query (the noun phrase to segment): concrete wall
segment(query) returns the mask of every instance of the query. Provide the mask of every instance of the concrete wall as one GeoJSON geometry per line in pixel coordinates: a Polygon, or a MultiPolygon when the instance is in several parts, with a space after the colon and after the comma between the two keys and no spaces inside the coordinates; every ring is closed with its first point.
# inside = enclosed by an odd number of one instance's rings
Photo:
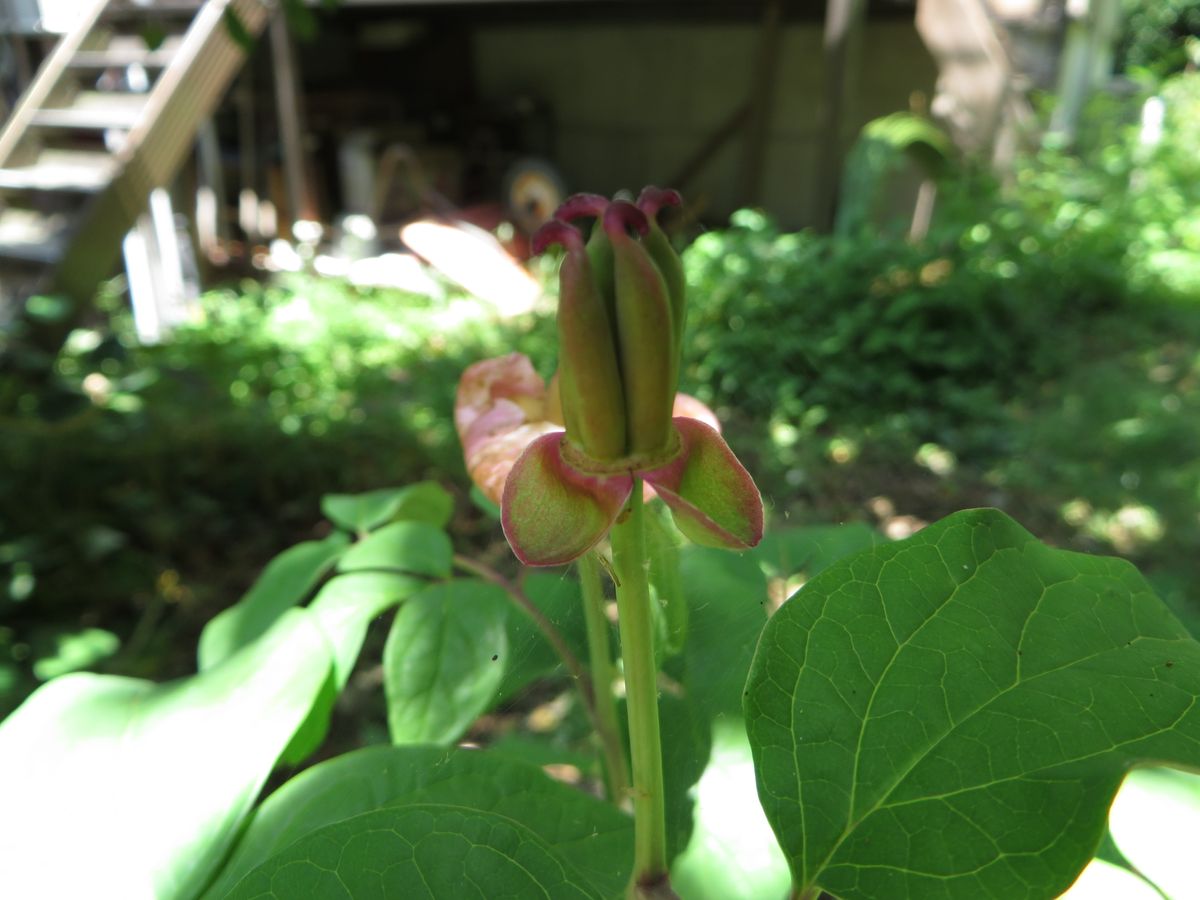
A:
{"type": "MultiPolygon", "coordinates": [[[[610,193],[624,186],[636,190],[646,183],[666,183],[749,94],[760,32],[754,24],[684,24],[497,25],[473,32],[474,58],[480,92],[491,99],[523,93],[549,102],[557,120],[556,161],[571,189],[610,193]]],[[[823,66],[820,22],[785,25],[764,175],[764,206],[789,228],[812,223],[823,66]]],[[[855,72],[856,91],[847,113],[847,143],[869,119],[908,107],[913,90],[931,95],[937,71],[910,21],[886,20],[867,23],[855,72]]],[[[727,144],[688,188],[689,199],[707,199],[706,218],[718,219],[744,204],[739,192],[742,143],[740,135],[727,144]]]]}

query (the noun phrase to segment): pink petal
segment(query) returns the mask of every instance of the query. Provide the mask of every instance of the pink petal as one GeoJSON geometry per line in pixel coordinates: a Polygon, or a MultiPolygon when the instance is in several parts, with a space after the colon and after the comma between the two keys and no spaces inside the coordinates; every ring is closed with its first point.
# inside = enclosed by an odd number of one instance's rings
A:
{"type": "Polygon", "coordinates": [[[681,392],[676,394],[672,412],[672,417],[686,417],[698,420],[708,425],[720,434],[721,427],[716,415],[706,404],[694,397],[681,392]]]}
{"type": "Polygon", "coordinates": [[[671,509],[678,527],[690,540],[703,545],[738,550],[755,546],[761,539],[763,532],[763,513],[761,497],[751,477],[716,431],[696,419],[677,416],[673,421],[681,439],[682,449],[676,458],[659,468],[638,473],[647,482],[653,484],[658,494],[671,509]]]}
{"type": "Polygon", "coordinates": [[[527,357],[517,352],[506,356],[480,361],[467,368],[460,379],[455,402],[455,423],[460,439],[465,441],[468,432],[475,420],[492,410],[498,400],[507,399],[526,413],[526,419],[536,421],[544,418],[543,411],[546,388],[527,357]]]}
{"type": "Polygon", "coordinates": [[[516,462],[508,476],[501,500],[503,530],[513,551],[523,563],[533,566],[548,566],[568,563],[593,547],[603,538],[621,511],[632,490],[633,479],[630,474],[594,475],[575,470],[563,460],[560,449],[565,436],[561,433],[545,435],[534,440],[516,462]]]}

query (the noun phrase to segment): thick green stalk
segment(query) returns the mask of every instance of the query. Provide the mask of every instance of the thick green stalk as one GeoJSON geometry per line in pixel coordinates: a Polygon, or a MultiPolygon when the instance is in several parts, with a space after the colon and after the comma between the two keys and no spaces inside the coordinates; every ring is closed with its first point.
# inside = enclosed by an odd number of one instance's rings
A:
{"type": "Polygon", "coordinates": [[[609,623],[604,611],[604,597],[598,560],[593,550],[577,560],[584,608],[593,701],[597,721],[602,732],[599,736],[604,754],[606,782],[610,799],[618,805],[623,805],[627,796],[629,781],[628,766],[622,746],[615,702],[612,689],[615,678],[609,635],[609,623]]]}
{"type": "Polygon", "coordinates": [[[668,884],[662,756],[657,694],[657,671],[654,658],[653,636],[643,514],[642,483],[636,478],[630,500],[621,518],[611,531],[614,570],[617,581],[617,599],[631,751],[635,829],[635,862],[629,897],[660,893],[668,884]]]}

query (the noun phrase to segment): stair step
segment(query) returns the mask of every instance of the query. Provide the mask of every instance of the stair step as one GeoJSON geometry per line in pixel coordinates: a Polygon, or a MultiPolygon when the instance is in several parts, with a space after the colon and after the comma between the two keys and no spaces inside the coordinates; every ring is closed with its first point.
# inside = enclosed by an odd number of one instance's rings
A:
{"type": "Polygon", "coordinates": [[[134,65],[140,65],[148,69],[162,69],[169,65],[174,55],[173,50],[160,48],[152,51],[144,47],[81,51],[76,53],[69,63],[70,68],[78,70],[104,70],[112,68],[124,69],[134,65]]]}
{"type": "Polygon", "coordinates": [[[30,210],[11,208],[0,212],[0,257],[27,262],[49,264],[60,260],[65,244],[66,218],[60,215],[45,216],[30,210]]]}
{"type": "Polygon", "coordinates": [[[106,153],[48,149],[42,151],[33,162],[26,166],[0,168],[0,189],[16,191],[29,190],[87,193],[99,191],[109,182],[115,173],[116,161],[106,153]]]}
{"type": "Polygon", "coordinates": [[[102,19],[108,21],[124,19],[142,19],[154,17],[179,18],[193,16],[203,4],[203,0],[112,0],[102,15],[102,19]]]}
{"type": "Polygon", "coordinates": [[[70,106],[42,108],[33,114],[32,125],[49,128],[67,128],[85,130],[130,129],[137,123],[145,106],[146,98],[145,94],[129,94],[93,91],[84,91],[75,96],[70,106]]]}

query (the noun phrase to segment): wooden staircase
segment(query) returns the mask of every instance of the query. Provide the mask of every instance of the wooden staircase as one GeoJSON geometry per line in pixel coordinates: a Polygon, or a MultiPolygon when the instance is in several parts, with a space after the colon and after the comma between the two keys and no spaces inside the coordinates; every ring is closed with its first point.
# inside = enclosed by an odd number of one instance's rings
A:
{"type": "Polygon", "coordinates": [[[234,37],[225,16],[234,15],[252,36],[261,31],[273,9],[271,0],[81,0],[78,24],[55,46],[0,132],[0,325],[14,316],[23,299],[36,292],[61,294],[78,307],[90,300],[99,282],[111,274],[126,232],[145,209],[151,190],[169,184],[191,149],[198,127],[209,116],[243,62],[245,53],[234,37]],[[151,31],[162,38],[149,47],[143,35],[151,31]]]}

